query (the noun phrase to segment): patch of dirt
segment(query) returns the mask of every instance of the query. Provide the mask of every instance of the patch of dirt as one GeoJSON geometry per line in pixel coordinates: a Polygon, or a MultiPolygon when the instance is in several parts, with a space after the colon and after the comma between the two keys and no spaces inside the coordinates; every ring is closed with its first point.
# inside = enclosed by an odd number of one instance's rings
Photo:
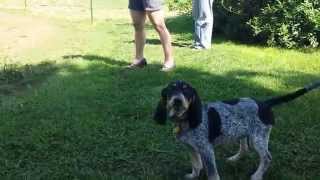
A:
{"type": "MultiPolygon", "coordinates": [[[[40,17],[36,17],[29,15],[18,14],[12,13],[0,12],[0,86],[0,96],[17,95],[23,93],[27,89],[32,89],[36,87],[55,71],[55,67],[53,62],[33,65],[29,65],[24,62],[19,62],[19,59],[33,50],[40,51],[46,51],[56,40],[61,29],[57,26],[50,23],[47,19],[40,17]]],[[[43,61],[43,58],[38,61],[43,61]]]]}
{"type": "Polygon", "coordinates": [[[0,52],[8,56],[15,56],[29,49],[36,48],[40,47],[51,39],[53,34],[55,33],[55,27],[48,22],[44,20],[38,18],[34,18],[31,16],[26,16],[14,14],[9,14],[4,12],[0,12],[0,25],[1,23],[0,30],[0,50],[5,52],[0,52]]]}

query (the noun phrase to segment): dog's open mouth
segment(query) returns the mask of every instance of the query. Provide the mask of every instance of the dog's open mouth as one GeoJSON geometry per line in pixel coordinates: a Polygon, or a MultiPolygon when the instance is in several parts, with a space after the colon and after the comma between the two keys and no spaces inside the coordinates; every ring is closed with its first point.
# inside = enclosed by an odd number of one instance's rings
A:
{"type": "Polygon", "coordinates": [[[186,117],[186,112],[185,110],[181,110],[177,112],[175,110],[171,110],[170,112],[169,110],[169,118],[177,121],[184,119],[185,115],[186,117]]]}

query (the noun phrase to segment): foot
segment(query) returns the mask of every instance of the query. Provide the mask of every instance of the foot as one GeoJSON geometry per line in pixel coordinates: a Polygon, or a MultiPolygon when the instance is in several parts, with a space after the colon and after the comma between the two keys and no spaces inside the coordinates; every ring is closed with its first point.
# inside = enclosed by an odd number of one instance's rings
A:
{"type": "Polygon", "coordinates": [[[208,180],[220,180],[220,176],[218,174],[214,174],[216,175],[210,176],[209,175],[208,180]]]}
{"type": "Polygon", "coordinates": [[[202,168],[198,169],[193,168],[192,173],[186,174],[184,177],[184,179],[188,179],[188,180],[197,178],[198,176],[199,178],[200,172],[202,168]]]}
{"type": "Polygon", "coordinates": [[[175,65],[174,61],[166,61],[161,69],[161,71],[166,72],[172,71],[175,67],[175,65]]]}
{"type": "Polygon", "coordinates": [[[204,50],[205,48],[201,46],[197,45],[195,46],[193,46],[192,49],[195,50],[204,50]]]}
{"type": "Polygon", "coordinates": [[[184,179],[189,180],[191,180],[197,178],[198,176],[192,173],[188,174],[187,173],[184,177],[184,179]]]}
{"type": "Polygon", "coordinates": [[[211,48],[211,46],[195,45],[191,48],[194,50],[207,50],[211,48]]]}
{"type": "Polygon", "coordinates": [[[240,158],[240,154],[237,154],[228,158],[227,159],[228,162],[235,162],[239,160],[240,158]]]}
{"type": "Polygon", "coordinates": [[[263,180],[263,177],[262,176],[258,174],[255,174],[251,176],[251,180],[263,180]]]}
{"type": "Polygon", "coordinates": [[[127,66],[126,68],[132,69],[137,68],[144,68],[147,64],[147,62],[145,58],[139,60],[135,59],[133,63],[127,66]]]}

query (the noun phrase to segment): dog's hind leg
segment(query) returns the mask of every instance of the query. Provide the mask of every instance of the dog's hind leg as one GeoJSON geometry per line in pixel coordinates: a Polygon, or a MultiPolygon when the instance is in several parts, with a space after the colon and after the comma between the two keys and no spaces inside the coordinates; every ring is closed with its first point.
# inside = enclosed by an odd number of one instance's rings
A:
{"type": "Polygon", "coordinates": [[[227,157],[227,161],[232,162],[234,162],[240,159],[244,153],[248,151],[248,145],[247,138],[242,138],[244,139],[240,139],[240,147],[237,153],[237,154],[234,155],[228,158],[227,157]]]}
{"type": "Polygon", "coordinates": [[[251,180],[262,180],[263,178],[264,173],[266,172],[271,162],[272,158],[272,157],[269,151],[268,150],[268,146],[269,132],[268,135],[265,137],[253,137],[253,146],[254,148],[257,152],[259,154],[260,160],[259,166],[255,173],[251,176],[251,180]]]}
{"type": "Polygon", "coordinates": [[[191,154],[192,169],[192,173],[185,175],[185,178],[188,179],[193,179],[199,176],[200,174],[200,172],[203,167],[203,166],[200,154],[197,152],[193,150],[191,154]]]}

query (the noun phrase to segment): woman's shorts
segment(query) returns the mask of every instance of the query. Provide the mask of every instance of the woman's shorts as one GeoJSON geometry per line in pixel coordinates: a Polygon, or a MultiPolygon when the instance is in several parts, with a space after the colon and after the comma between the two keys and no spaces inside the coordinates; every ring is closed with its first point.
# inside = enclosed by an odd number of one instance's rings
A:
{"type": "Polygon", "coordinates": [[[129,9],[137,11],[156,11],[161,9],[163,4],[163,0],[129,0],[129,9]]]}

